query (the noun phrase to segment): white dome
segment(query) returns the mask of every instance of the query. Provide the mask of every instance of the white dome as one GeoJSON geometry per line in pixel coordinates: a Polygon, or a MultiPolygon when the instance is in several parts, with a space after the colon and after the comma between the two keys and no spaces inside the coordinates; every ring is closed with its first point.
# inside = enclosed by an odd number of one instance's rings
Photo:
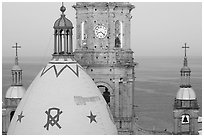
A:
{"type": "Polygon", "coordinates": [[[37,76],[29,87],[24,97],[17,108],[13,118],[9,127],[8,134],[49,134],[61,135],[88,134],[117,134],[117,129],[114,123],[113,124],[113,119],[109,109],[101,93],[92,80],[85,72],[79,64],[69,58],[68,61],[62,61],[64,62],[56,61],[50,62],[37,76]]]}
{"type": "Polygon", "coordinates": [[[180,88],[178,92],[177,93],[176,99],[185,100],[192,100],[196,99],[196,95],[193,89],[191,88],[180,88]]]}
{"type": "Polygon", "coordinates": [[[24,87],[22,86],[11,86],[11,88],[10,86],[8,90],[7,90],[5,98],[22,98],[26,91],[24,87]]]}

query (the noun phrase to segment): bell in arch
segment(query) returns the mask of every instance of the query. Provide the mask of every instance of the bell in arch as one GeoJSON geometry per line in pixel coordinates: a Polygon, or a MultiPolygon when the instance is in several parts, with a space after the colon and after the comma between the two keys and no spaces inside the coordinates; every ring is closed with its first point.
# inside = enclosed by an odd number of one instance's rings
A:
{"type": "Polygon", "coordinates": [[[189,115],[183,115],[182,118],[182,124],[186,124],[189,123],[189,115]]]}

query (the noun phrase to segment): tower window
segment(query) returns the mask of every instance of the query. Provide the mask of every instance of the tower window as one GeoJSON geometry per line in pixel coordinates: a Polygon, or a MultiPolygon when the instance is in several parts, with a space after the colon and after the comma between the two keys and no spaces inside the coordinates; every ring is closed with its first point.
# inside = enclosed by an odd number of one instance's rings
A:
{"type": "Polygon", "coordinates": [[[122,32],[122,21],[121,23],[118,19],[115,23],[115,47],[119,48],[122,47],[122,34],[121,36],[122,32]]]}
{"type": "Polygon", "coordinates": [[[98,85],[100,86],[97,86],[101,92],[107,104],[110,106],[110,93],[107,87],[102,85],[98,85]]]}

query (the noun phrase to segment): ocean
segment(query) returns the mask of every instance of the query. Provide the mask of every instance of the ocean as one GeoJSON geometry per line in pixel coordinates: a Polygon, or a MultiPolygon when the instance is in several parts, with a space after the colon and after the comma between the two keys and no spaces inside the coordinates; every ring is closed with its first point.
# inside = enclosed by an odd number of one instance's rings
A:
{"type": "MultiPolygon", "coordinates": [[[[168,131],[173,131],[173,104],[176,94],[179,89],[180,81],[180,70],[183,65],[183,57],[135,57],[135,60],[138,64],[135,69],[136,80],[135,85],[135,102],[137,106],[135,110],[136,116],[138,117],[137,124],[146,129],[155,130],[161,130],[168,129],[168,131]]],[[[35,57],[20,57],[20,65],[23,70],[23,83],[26,90],[36,76],[40,71],[48,62],[52,57],[45,57],[41,58],[35,57]]],[[[197,96],[200,107],[199,116],[202,116],[202,57],[188,57],[188,63],[191,70],[191,84],[197,96]]],[[[5,94],[11,83],[11,69],[14,63],[14,58],[3,58],[2,63],[2,100],[5,94]]]]}

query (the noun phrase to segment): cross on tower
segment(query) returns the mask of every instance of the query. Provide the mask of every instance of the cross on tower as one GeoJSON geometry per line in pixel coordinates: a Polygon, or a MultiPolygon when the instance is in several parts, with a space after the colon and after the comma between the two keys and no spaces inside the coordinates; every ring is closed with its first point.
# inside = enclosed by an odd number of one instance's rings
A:
{"type": "Polygon", "coordinates": [[[15,46],[13,46],[11,47],[16,49],[16,58],[17,56],[17,49],[22,47],[20,46],[18,46],[17,42],[15,46]]]}
{"type": "Polygon", "coordinates": [[[185,58],[186,56],[186,49],[190,47],[188,47],[186,46],[186,42],[184,47],[181,48],[185,48],[185,58]]]}
{"type": "Polygon", "coordinates": [[[16,51],[15,64],[18,65],[18,57],[17,52],[18,48],[21,48],[21,46],[18,46],[17,42],[15,46],[13,46],[11,47],[16,49],[16,51]]]}

